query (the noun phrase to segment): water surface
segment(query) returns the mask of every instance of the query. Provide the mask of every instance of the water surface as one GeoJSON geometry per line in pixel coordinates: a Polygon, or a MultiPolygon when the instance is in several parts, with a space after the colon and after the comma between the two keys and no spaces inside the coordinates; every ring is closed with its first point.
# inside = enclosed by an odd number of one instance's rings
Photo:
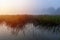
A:
{"type": "Polygon", "coordinates": [[[11,30],[12,32],[12,29],[8,27],[5,23],[1,23],[3,24],[0,24],[0,39],[3,40],[49,40],[47,39],[54,40],[59,40],[60,38],[60,33],[55,34],[57,33],[52,33],[52,31],[44,30],[43,28],[33,27],[35,26],[31,23],[26,24],[24,29],[20,30],[17,34],[18,35],[12,34],[11,30]]]}

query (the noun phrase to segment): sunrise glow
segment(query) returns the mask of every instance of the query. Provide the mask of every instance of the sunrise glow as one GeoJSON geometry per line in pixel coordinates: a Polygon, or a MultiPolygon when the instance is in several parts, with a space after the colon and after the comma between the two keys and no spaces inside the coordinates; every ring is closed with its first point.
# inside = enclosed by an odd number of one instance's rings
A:
{"type": "Polygon", "coordinates": [[[0,0],[0,15],[3,14],[1,15],[10,14],[14,14],[21,13],[19,12],[24,10],[22,9],[25,9],[28,2],[26,1],[28,0],[0,0]]]}

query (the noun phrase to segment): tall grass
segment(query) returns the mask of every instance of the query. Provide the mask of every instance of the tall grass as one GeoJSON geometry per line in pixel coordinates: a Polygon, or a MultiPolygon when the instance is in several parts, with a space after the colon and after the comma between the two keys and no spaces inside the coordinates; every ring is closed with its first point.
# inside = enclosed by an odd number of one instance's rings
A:
{"type": "Polygon", "coordinates": [[[52,15],[54,16],[50,15],[40,15],[42,16],[37,16],[36,19],[37,19],[40,26],[41,28],[41,24],[43,28],[51,30],[52,28],[54,33],[56,30],[60,32],[60,16],[52,15]]]}

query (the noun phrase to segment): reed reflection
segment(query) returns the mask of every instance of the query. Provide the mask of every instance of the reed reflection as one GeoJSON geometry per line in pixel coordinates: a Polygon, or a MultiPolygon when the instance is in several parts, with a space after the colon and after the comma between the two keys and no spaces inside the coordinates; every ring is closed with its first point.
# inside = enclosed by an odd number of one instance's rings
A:
{"type": "MultiPolygon", "coordinates": [[[[17,34],[20,30],[23,30],[25,27],[26,24],[31,23],[34,25],[34,27],[38,27],[38,30],[40,28],[40,29],[44,29],[47,30],[47,29],[50,30],[53,29],[53,32],[57,32],[57,31],[60,31],[59,29],[59,24],[56,24],[56,23],[46,22],[46,21],[44,21],[42,19],[39,20],[39,19],[38,20],[36,16],[32,16],[32,15],[2,15],[0,16],[0,23],[5,22],[8,27],[8,28],[11,28],[11,32],[12,32],[12,34],[17,34]],[[55,30],[55,29],[57,29],[55,30]],[[58,30],[56,31],[56,30],[58,30]]],[[[23,33],[24,33],[24,30],[23,33]]]]}

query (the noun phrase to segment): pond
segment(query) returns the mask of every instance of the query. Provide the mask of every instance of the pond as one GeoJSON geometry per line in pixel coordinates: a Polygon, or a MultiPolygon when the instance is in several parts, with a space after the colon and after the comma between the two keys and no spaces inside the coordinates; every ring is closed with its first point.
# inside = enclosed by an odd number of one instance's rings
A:
{"type": "Polygon", "coordinates": [[[12,32],[12,30],[13,29],[9,28],[8,27],[5,23],[1,23],[0,26],[0,40],[60,40],[60,33],[53,33],[52,31],[44,30],[44,28],[33,27],[35,26],[31,23],[26,24],[24,28],[25,29],[20,30],[17,34],[18,35],[12,34],[11,30],[12,32]]]}

